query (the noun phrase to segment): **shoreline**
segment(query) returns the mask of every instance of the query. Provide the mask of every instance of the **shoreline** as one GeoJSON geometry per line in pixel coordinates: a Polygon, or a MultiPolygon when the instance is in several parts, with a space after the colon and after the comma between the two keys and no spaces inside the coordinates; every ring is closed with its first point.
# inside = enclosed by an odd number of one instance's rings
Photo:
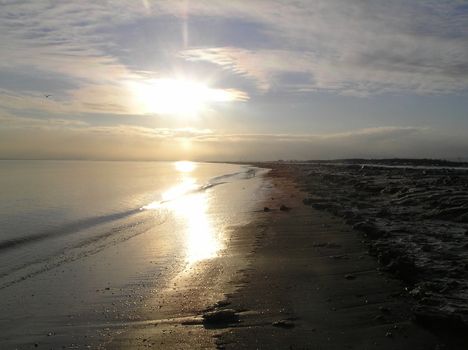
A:
{"type": "MultiPolygon", "coordinates": [[[[227,164],[216,166],[202,164],[193,174],[174,174],[173,166],[158,169],[144,167],[138,174],[137,188],[143,191],[145,197],[136,196],[135,203],[139,206],[152,202],[167,191],[184,189],[185,182],[194,178],[202,187],[198,190],[176,198],[159,209],[142,211],[133,217],[105,223],[83,232],[79,228],[60,237],[59,243],[65,242],[66,250],[55,249],[61,253],[47,255],[48,260],[37,268],[38,273],[24,275],[17,283],[2,289],[1,347],[24,349],[36,347],[40,349],[85,347],[92,348],[115,348],[118,344],[112,340],[126,338],[122,334],[150,326],[180,323],[178,318],[193,315],[221,299],[224,288],[217,288],[220,280],[231,273],[232,264],[226,259],[209,263],[209,258],[217,255],[229,238],[234,225],[238,226],[250,222],[250,213],[257,197],[262,195],[261,190],[262,179],[253,177],[250,169],[227,164]],[[159,171],[160,177],[155,187],[152,176],[159,171]],[[165,174],[171,175],[166,182],[165,174]]],[[[61,247],[54,239],[40,241],[46,246],[61,247]]],[[[32,246],[27,245],[25,251],[31,253],[31,260],[38,259],[32,246]]],[[[120,172],[114,172],[116,184],[121,184],[120,172]]],[[[123,182],[122,187],[126,189],[136,181],[123,182]]],[[[130,336],[130,349],[138,341],[130,336]]],[[[127,194],[133,199],[136,191],[130,189],[127,194]]],[[[207,344],[213,344],[212,337],[207,337],[207,344]]],[[[84,184],[94,183],[85,177],[84,184]]],[[[12,267],[17,260],[11,259],[12,267]]],[[[111,203],[117,198],[109,197],[111,203]]]]}
{"type": "MultiPolygon", "coordinates": [[[[407,295],[404,283],[382,270],[374,257],[370,255],[365,240],[339,217],[303,204],[308,192],[287,167],[276,167],[266,176],[272,185],[271,196],[253,213],[254,219],[248,226],[234,228],[228,248],[223,256],[204,262],[198,266],[199,270],[184,282],[176,285],[170,299],[167,320],[134,330],[129,335],[111,343],[111,348],[125,349],[154,347],[165,349],[217,348],[222,349],[396,349],[463,349],[461,339],[448,339],[435,334],[413,321],[412,301],[407,295]],[[206,314],[225,310],[234,314],[233,319],[224,319],[211,323],[205,323],[203,318],[206,314]],[[182,311],[179,307],[182,300],[192,300],[189,308],[182,311]]],[[[266,167],[267,163],[257,164],[266,167]]]]}
{"type": "MultiPolygon", "coordinates": [[[[414,301],[408,292],[408,285],[383,268],[369,249],[369,237],[364,237],[358,227],[352,227],[349,220],[319,205],[317,192],[312,196],[308,173],[292,164],[274,162],[252,164],[257,167],[273,169],[262,180],[258,193],[270,193],[262,200],[245,201],[232,215],[247,208],[249,219],[243,223],[235,220],[227,229],[225,247],[219,255],[173,271],[169,280],[158,286],[150,276],[135,276],[132,281],[132,295],[128,295],[129,307],[133,316],[125,320],[98,324],[89,323],[72,338],[65,338],[75,330],[67,324],[52,333],[39,347],[86,344],[98,349],[273,349],[463,349],[464,340],[456,333],[433,333],[414,320],[414,301]]],[[[249,191],[249,187],[239,184],[239,188],[229,185],[217,187],[218,197],[217,205],[223,206],[242,197],[241,189],[249,191]]],[[[143,245],[145,237],[141,236],[138,240],[143,245]]],[[[330,190],[328,194],[332,197],[336,194],[330,190]]],[[[106,292],[115,294],[112,288],[106,292]]]]}
{"type": "Polygon", "coordinates": [[[240,324],[227,329],[218,339],[217,346],[224,349],[286,349],[432,349],[443,345],[443,341],[419,325],[413,322],[409,300],[403,296],[404,286],[401,282],[380,271],[374,258],[370,256],[364,243],[357,232],[353,230],[339,218],[304,205],[302,200],[307,197],[296,177],[283,167],[275,167],[268,175],[272,180],[278,192],[264,205],[274,209],[262,214],[268,221],[267,233],[257,244],[251,267],[242,280],[242,287],[229,298],[230,308],[245,311],[240,317],[240,324]],[[291,209],[277,210],[282,205],[291,209]]]}

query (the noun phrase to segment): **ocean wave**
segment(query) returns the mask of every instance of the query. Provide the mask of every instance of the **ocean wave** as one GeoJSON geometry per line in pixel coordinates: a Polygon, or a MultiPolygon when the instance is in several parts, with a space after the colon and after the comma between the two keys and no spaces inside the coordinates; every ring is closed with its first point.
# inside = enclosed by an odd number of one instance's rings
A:
{"type": "Polygon", "coordinates": [[[3,251],[27,244],[43,240],[81,231],[92,227],[98,225],[125,218],[138,213],[140,209],[134,209],[107,215],[97,216],[75,221],[49,230],[45,230],[37,234],[29,235],[7,240],[0,242],[0,251],[3,251]]]}

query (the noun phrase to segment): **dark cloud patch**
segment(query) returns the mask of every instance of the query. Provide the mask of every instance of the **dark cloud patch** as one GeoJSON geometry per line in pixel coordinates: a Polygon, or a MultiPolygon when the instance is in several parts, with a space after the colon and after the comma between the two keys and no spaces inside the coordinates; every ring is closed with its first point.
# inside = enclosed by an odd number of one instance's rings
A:
{"type": "Polygon", "coordinates": [[[2,88],[14,91],[24,91],[24,90],[50,94],[51,93],[63,95],[64,90],[76,88],[80,85],[76,80],[68,78],[68,77],[51,72],[42,71],[34,68],[35,67],[18,67],[14,69],[0,68],[0,79],[2,83],[2,88]]]}

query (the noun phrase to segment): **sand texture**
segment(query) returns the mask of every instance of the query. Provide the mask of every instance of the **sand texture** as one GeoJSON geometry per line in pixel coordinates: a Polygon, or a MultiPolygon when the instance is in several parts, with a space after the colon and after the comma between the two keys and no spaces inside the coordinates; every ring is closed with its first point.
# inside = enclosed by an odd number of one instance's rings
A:
{"type": "MultiPolygon", "coordinates": [[[[271,184],[271,196],[253,214],[255,219],[247,226],[234,228],[228,247],[220,257],[199,264],[191,273],[177,281],[167,295],[161,298],[166,301],[162,309],[167,317],[132,329],[108,344],[110,348],[165,348],[195,349],[199,348],[240,349],[465,349],[467,338],[454,328],[436,331],[414,314],[420,304],[412,292],[415,286],[390,269],[384,267],[381,260],[376,259],[374,247],[375,238],[371,238],[336,212],[313,208],[320,195],[325,198],[324,194],[311,187],[315,181],[324,181],[311,175],[313,166],[274,163],[262,165],[274,168],[267,177],[271,184]]],[[[329,198],[334,196],[330,187],[329,198]]],[[[340,198],[337,190],[335,202],[340,198]]]]}

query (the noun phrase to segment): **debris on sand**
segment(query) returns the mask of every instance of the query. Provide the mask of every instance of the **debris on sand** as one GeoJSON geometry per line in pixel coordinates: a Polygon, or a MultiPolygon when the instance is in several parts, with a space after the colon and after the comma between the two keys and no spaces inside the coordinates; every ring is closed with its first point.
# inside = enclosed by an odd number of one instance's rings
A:
{"type": "Polygon", "coordinates": [[[376,257],[385,270],[393,274],[408,284],[408,294],[414,298],[416,319],[427,324],[434,323],[468,330],[468,164],[431,160],[407,160],[403,159],[377,160],[366,160],[358,159],[335,162],[324,162],[316,161],[308,163],[288,164],[288,170],[295,172],[297,179],[309,194],[302,202],[319,210],[325,210],[344,219],[346,223],[364,234],[370,253],[376,257]]]}

